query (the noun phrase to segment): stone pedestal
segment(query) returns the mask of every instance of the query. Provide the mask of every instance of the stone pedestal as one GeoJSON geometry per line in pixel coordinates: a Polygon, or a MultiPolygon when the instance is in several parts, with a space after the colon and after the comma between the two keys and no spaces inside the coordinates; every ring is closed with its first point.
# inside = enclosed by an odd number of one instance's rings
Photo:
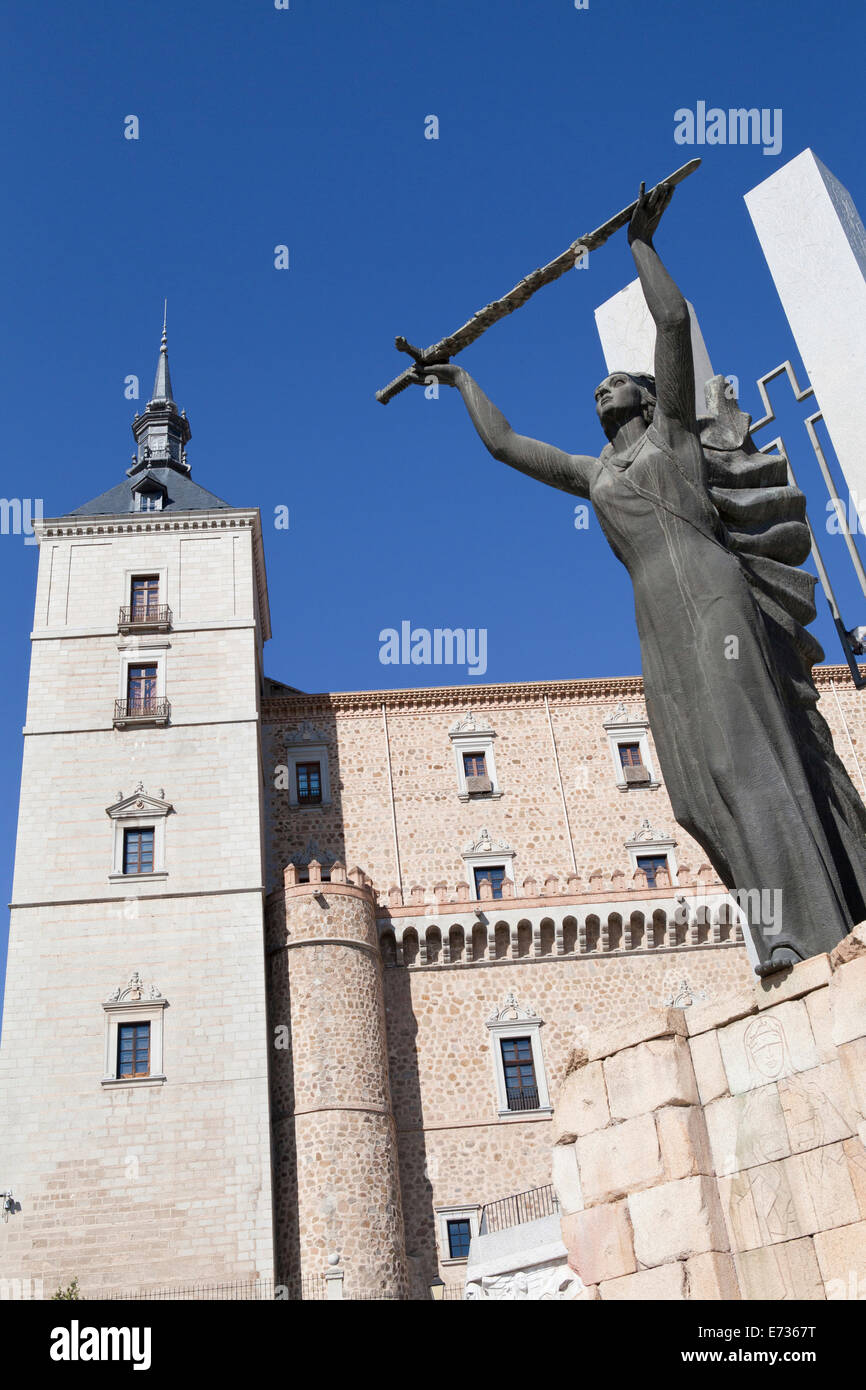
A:
{"type": "Polygon", "coordinates": [[[716,1002],[680,1010],[656,1010],[597,1040],[564,1082],[556,1107],[554,1178],[563,1211],[562,1231],[571,1266],[601,1299],[833,1299],[866,1297],[866,924],[859,926],[829,955],[818,956],[716,1002]]]}

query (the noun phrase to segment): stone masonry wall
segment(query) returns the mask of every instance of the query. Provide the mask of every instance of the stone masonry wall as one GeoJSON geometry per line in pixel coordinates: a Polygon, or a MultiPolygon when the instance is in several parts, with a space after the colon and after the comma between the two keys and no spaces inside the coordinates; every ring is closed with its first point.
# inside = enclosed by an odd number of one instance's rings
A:
{"type": "Polygon", "coordinates": [[[863,1299],[866,1285],[866,923],[828,955],[817,956],[779,975],[756,981],[725,998],[679,1010],[657,1010],[599,1033],[574,1054],[553,1116],[554,1178],[562,1205],[562,1230],[570,1262],[594,1297],[605,1299],[863,1299]]]}
{"type": "Polygon", "coordinates": [[[276,1194],[277,1272],[296,1297],[300,1280],[321,1275],[329,1266],[344,1272],[346,1297],[361,1294],[394,1298],[406,1297],[407,1279],[396,1140],[388,1076],[381,966],[372,894],[365,888],[342,880],[320,885],[295,885],[289,872],[285,889],[271,896],[268,914],[269,991],[272,1052],[271,1075],[276,1194]]]}
{"type": "Polygon", "coordinates": [[[559,1093],[577,1033],[586,1047],[592,1039],[676,993],[684,975],[693,989],[716,1001],[749,982],[750,970],[743,946],[706,946],[607,956],[553,957],[460,965],[385,969],[385,994],[391,1087],[397,1128],[407,1252],[417,1280],[413,1297],[421,1297],[437,1273],[447,1285],[462,1282],[465,1264],[450,1261],[435,1217],[436,1208],[461,1205],[476,1206],[550,1183],[551,1117],[520,1113],[498,1115],[492,1037],[485,1022],[512,992],[520,1005],[542,1018],[541,1048],[552,1099],[559,1093]]]}
{"type": "MultiPolygon", "coordinates": [[[[285,865],[298,860],[313,839],[324,853],[349,867],[361,864],[382,898],[401,879],[405,899],[414,885],[455,884],[468,877],[461,853],[486,828],[494,840],[506,840],[514,851],[515,881],[556,874],[562,882],[574,871],[544,699],[548,697],[578,873],[586,882],[594,869],[632,871],[624,844],[645,818],[677,839],[677,860],[695,872],[706,859],[704,852],[674,821],[664,784],[618,791],[605,722],[620,702],[637,719],[646,716],[639,677],[500,686],[324,695],[273,695],[263,699],[263,768],[267,807],[269,888],[280,886],[285,865]],[[502,797],[460,802],[450,729],[469,710],[493,728],[495,761],[502,797]],[[294,808],[277,770],[286,764],[286,741],[307,720],[328,745],[332,804],[294,808]],[[389,746],[401,874],[397,870],[387,761],[389,746]],[[383,705],[387,721],[388,745],[383,724],[383,705]]],[[[836,750],[860,792],[866,797],[866,721],[862,701],[846,670],[830,667],[815,672],[821,698],[819,708],[832,730],[836,750]]],[[[659,769],[650,733],[650,754],[659,769]]]]}

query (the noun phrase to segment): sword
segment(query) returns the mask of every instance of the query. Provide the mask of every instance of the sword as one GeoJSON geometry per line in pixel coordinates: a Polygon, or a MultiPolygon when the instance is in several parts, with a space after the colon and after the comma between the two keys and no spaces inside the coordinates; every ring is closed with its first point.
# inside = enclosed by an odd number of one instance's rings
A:
{"type": "MultiPolygon", "coordinates": [[[[541,287],[553,282],[574,266],[581,255],[600,247],[618,230],[628,224],[637,205],[635,200],[595,230],[579,238],[557,257],[544,266],[530,273],[505,295],[477,312],[457,331],[423,350],[413,346],[402,335],[395,338],[395,346],[412,357],[415,365],[403,372],[383,388],[376,392],[376,399],[385,404],[411,384],[418,382],[418,370],[437,363],[443,364],[479,338],[489,327],[521,306],[541,287]]],[[[662,181],[675,187],[699,167],[701,160],[694,158],[662,181]]]]}

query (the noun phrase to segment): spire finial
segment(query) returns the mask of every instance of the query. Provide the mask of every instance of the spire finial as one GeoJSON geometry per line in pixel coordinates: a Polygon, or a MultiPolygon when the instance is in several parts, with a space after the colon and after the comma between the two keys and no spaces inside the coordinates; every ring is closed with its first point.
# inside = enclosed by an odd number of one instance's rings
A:
{"type": "Polygon", "coordinates": [[[172,389],[167,354],[167,297],[164,301],[164,314],[160,349],[153,394],[153,400],[161,400],[172,401],[172,389]]]}

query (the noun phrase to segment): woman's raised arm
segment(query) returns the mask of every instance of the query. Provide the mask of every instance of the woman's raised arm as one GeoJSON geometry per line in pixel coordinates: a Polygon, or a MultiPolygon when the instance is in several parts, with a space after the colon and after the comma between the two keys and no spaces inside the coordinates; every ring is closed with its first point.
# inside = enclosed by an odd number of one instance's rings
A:
{"type": "Polygon", "coordinates": [[[642,183],[637,206],[629,225],[628,236],[646,302],[656,327],[655,376],[658,409],[667,420],[676,422],[691,433],[696,433],[694,373],[689,310],[684,298],[662,263],[653,245],[653,235],[673,193],[672,185],[661,184],[647,196],[642,183]]]}
{"type": "Polygon", "coordinates": [[[597,460],[589,456],[569,454],[553,446],[515,432],[507,420],[468,373],[460,366],[449,363],[418,368],[418,381],[423,383],[431,377],[459,390],[471,419],[483,443],[494,458],[553,487],[581,497],[588,497],[590,483],[597,466],[597,460]]]}

